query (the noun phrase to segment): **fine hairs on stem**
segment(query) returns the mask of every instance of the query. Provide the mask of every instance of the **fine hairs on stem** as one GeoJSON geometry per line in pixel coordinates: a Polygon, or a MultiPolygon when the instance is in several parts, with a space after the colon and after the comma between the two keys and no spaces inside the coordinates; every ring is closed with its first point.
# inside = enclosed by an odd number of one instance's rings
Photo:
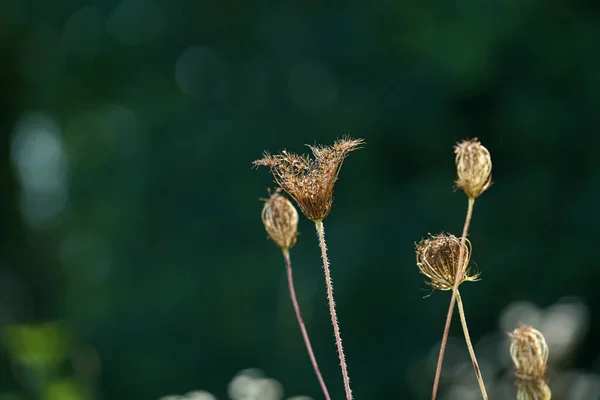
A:
{"type": "Polygon", "coordinates": [[[286,248],[283,253],[286,265],[288,285],[289,287],[290,295],[303,338],[314,370],[324,395],[326,400],[330,400],[331,399],[317,363],[303,319],[301,315],[300,308],[296,296],[294,287],[292,270],[289,252],[286,248]]]}
{"type": "Polygon", "coordinates": [[[352,400],[352,396],[346,362],[342,344],[333,295],[333,291],[324,233],[323,221],[330,213],[333,201],[333,190],[344,160],[348,154],[360,148],[365,142],[361,139],[354,139],[346,137],[335,141],[332,146],[308,146],[312,152],[313,158],[307,155],[299,155],[285,151],[275,155],[265,152],[262,158],[253,162],[254,166],[265,166],[269,168],[276,183],[291,197],[295,200],[303,214],[310,220],[315,223],[323,262],[329,307],[341,368],[346,396],[346,400],[352,400]]]}
{"type": "Polygon", "coordinates": [[[280,190],[276,190],[265,202],[261,215],[264,226],[269,236],[282,251],[284,258],[286,267],[288,286],[292,303],[310,360],[326,400],[330,400],[330,396],[319,369],[301,313],[294,286],[291,262],[289,253],[289,249],[295,245],[297,238],[298,213],[290,201],[283,196],[279,194],[280,190]]]}
{"type": "Polygon", "coordinates": [[[352,395],[345,357],[342,343],[333,294],[333,288],[330,271],[324,232],[324,226],[322,221],[315,221],[316,228],[323,262],[329,307],[332,322],[333,326],[336,344],[342,372],[346,397],[347,400],[352,400],[352,395]]]}

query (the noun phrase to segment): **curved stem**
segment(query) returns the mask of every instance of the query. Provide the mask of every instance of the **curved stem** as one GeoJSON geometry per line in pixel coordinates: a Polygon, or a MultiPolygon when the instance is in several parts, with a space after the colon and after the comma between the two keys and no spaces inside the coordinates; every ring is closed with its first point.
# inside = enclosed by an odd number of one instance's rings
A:
{"type": "Polygon", "coordinates": [[[475,372],[482,395],[484,400],[488,400],[488,397],[480,370],[470,338],[463,306],[462,300],[459,292],[457,290],[457,296],[456,298],[458,306],[461,322],[466,342],[475,372]]]}
{"type": "Polygon", "coordinates": [[[333,296],[333,290],[326,245],[324,234],[324,229],[322,221],[318,219],[315,223],[321,251],[326,282],[330,313],[334,330],[335,337],[343,378],[346,397],[346,400],[352,400],[352,396],[346,362],[341,339],[339,326],[336,313],[335,304],[333,296]]]}
{"type": "Polygon", "coordinates": [[[320,385],[326,400],[330,400],[330,396],[321,374],[318,364],[314,355],[307,331],[301,315],[300,308],[297,299],[294,286],[291,263],[289,253],[287,249],[282,252],[283,254],[286,265],[288,284],[291,298],[295,312],[310,359],[320,385]]]}
{"type": "Polygon", "coordinates": [[[464,267],[462,264],[464,263],[464,251],[466,239],[472,215],[475,198],[468,198],[468,208],[461,238],[461,245],[459,255],[459,261],[462,268],[457,268],[454,285],[447,315],[437,364],[432,393],[432,400],[436,399],[444,356],[446,346],[455,303],[458,290],[459,279],[462,275],[464,267]]]}

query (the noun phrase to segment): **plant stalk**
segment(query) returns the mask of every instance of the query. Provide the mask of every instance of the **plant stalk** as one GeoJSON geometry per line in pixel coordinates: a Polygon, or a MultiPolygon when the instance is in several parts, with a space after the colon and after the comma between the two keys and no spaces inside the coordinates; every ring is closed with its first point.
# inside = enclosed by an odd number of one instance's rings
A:
{"type": "Polygon", "coordinates": [[[458,285],[464,269],[464,251],[467,234],[472,216],[475,199],[470,197],[468,200],[468,208],[461,238],[461,244],[459,254],[459,262],[460,268],[457,268],[454,285],[447,315],[437,364],[432,393],[432,400],[436,399],[441,374],[441,370],[451,322],[458,290],[458,285]]]}
{"type": "Polygon", "coordinates": [[[294,287],[292,270],[289,252],[286,248],[283,253],[286,265],[288,284],[291,298],[295,312],[310,359],[314,370],[324,395],[326,400],[331,400],[331,399],[317,363],[310,341],[305,325],[302,318],[294,287]]]}
{"type": "Polygon", "coordinates": [[[343,349],[339,326],[337,318],[333,293],[333,287],[330,273],[330,269],[324,233],[324,228],[322,220],[315,221],[315,223],[322,257],[326,283],[330,314],[333,326],[334,332],[343,378],[346,397],[346,400],[352,400],[352,395],[345,357],[343,349]]]}
{"type": "Polygon", "coordinates": [[[488,400],[488,397],[483,380],[479,366],[471,341],[468,329],[465,315],[462,300],[459,292],[457,290],[457,296],[456,298],[458,306],[460,317],[465,339],[475,372],[480,389],[484,400],[488,400]]]}

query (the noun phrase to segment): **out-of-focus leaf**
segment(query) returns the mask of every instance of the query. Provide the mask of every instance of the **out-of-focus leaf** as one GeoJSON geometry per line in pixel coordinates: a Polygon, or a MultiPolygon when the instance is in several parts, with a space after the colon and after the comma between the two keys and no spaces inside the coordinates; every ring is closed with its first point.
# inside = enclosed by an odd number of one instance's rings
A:
{"type": "Polygon", "coordinates": [[[14,361],[23,366],[33,368],[50,369],[55,367],[63,361],[67,355],[68,341],[68,334],[60,323],[52,322],[35,325],[15,325],[7,327],[5,338],[7,347],[14,361]]]}

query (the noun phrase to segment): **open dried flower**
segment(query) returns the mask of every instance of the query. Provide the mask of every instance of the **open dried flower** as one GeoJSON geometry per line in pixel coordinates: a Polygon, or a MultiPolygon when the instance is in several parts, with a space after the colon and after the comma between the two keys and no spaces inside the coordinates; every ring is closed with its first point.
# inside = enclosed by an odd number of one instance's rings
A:
{"type": "Polygon", "coordinates": [[[551,392],[544,378],[547,368],[547,363],[549,351],[544,337],[542,333],[528,325],[522,325],[509,334],[511,339],[510,348],[510,354],[515,366],[515,375],[517,379],[517,400],[549,400],[551,397],[551,392]]]}
{"type": "MultiPolygon", "coordinates": [[[[454,285],[457,271],[459,267],[459,256],[461,245],[460,239],[451,234],[442,234],[433,236],[431,234],[428,238],[420,241],[416,246],[416,257],[417,265],[421,273],[427,277],[426,283],[436,289],[443,290],[452,290],[454,285]]],[[[478,280],[479,273],[471,275],[471,271],[468,265],[470,259],[471,247],[470,243],[467,238],[465,241],[463,257],[463,272],[459,284],[465,281],[474,281],[478,280]]]]}
{"type": "Polygon", "coordinates": [[[333,200],[333,189],[344,159],[351,152],[357,149],[365,142],[361,139],[344,138],[336,141],[332,146],[308,146],[312,151],[314,159],[306,155],[297,155],[283,150],[281,154],[273,155],[265,152],[262,159],[254,161],[254,166],[265,166],[269,167],[276,183],[296,201],[304,215],[309,219],[316,222],[322,220],[329,214],[333,200]]]}
{"type": "Polygon", "coordinates": [[[474,199],[481,195],[491,184],[491,177],[492,165],[490,153],[484,146],[480,144],[477,138],[470,140],[466,140],[456,145],[454,149],[455,155],[455,160],[458,178],[455,183],[456,187],[462,189],[469,198],[474,199]]]}
{"type": "Polygon", "coordinates": [[[262,220],[269,237],[283,250],[287,250],[295,245],[297,236],[297,230],[299,217],[295,207],[287,198],[279,194],[279,190],[275,190],[266,201],[262,211],[262,220]]]}

